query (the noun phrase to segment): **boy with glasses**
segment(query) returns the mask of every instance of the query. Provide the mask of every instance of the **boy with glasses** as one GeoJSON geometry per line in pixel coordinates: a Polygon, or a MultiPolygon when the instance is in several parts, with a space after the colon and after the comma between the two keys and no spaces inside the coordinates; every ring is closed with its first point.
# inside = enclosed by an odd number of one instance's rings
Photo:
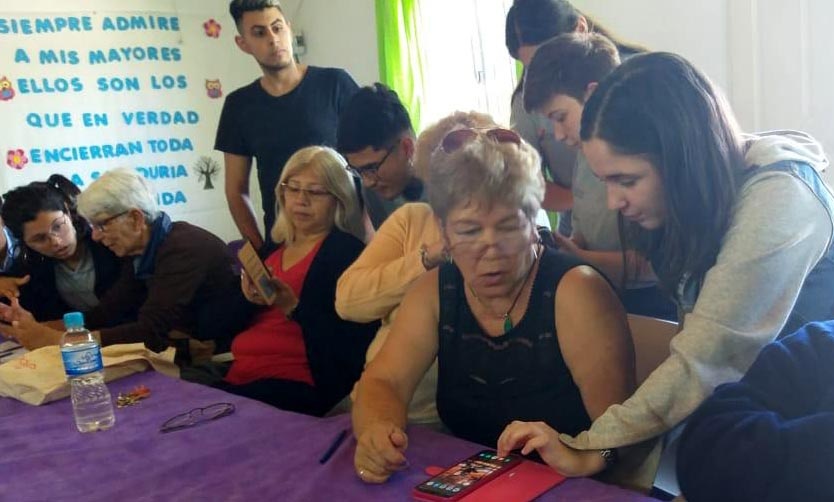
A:
{"type": "Polygon", "coordinates": [[[376,83],[362,88],[353,96],[340,116],[337,148],[347,159],[351,171],[360,178],[365,189],[363,193],[366,209],[374,227],[378,228],[391,213],[406,202],[425,201],[423,183],[415,174],[413,164],[415,149],[415,135],[409,115],[396,93],[382,84],[376,83]]]}

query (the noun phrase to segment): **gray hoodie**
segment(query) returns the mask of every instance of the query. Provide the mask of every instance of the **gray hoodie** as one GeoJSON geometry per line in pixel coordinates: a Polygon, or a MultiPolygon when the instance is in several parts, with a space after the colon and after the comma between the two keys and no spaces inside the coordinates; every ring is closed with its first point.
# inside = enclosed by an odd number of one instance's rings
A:
{"type": "Polygon", "coordinates": [[[562,442],[579,449],[604,449],[636,444],[660,436],[682,421],[720,384],[739,380],[763,347],[777,337],[791,320],[798,323],[834,318],[834,249],[831,244],[834,233],[834,196],[818,175],[829,163],[820,145],[806,134],[792,131],[774,131],[746,137],[746,162],[752,171],[741,187],[732,222],[724,238],[716,261],[692,296],[690,304],[682,306],[685,313],[681,329],[670,341],[670,356],[655,369],[626,402],[611,407],[593,422],[591,428],[575,437],[561,435],[562,442]]]}

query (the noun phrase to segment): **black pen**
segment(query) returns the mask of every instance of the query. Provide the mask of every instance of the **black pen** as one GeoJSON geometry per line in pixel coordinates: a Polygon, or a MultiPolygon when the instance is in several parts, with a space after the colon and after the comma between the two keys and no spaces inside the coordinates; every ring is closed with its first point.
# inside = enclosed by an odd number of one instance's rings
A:
{"type": "Polygon", "coordinates": [[[332,456],[343,442],[347,438],[349,431],[348,429],[343,429],[334,440],[327,449],[319,460],[319,463],[322,464],[326,463],[332,456]]]}

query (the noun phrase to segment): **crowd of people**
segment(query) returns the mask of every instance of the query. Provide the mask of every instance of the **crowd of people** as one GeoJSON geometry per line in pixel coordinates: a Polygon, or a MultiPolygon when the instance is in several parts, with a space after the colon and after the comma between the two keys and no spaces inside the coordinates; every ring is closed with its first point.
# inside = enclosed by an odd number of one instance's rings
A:
{"type": "Polygon", "coordinates": [[[224,153],[226,195],[233,222],[264,259],[276,297],[268,301],[245,272],[237,273],[227,244],[206,230],[171,218],[157,207],[152,187],[135,171],[116,168],[105,173],[82,192],[61,174],[9,190],[0,200],[0,333],[31,349],[59,343],[64,311],[81,311],[103,345],[143,341],[153,351],[175,346],[183,378],[315,417],[352,409],[356,475],[367,483],[381,483],[408,465],[408,424],[423,424],[496,449],[501,456],[517,449],[567,476],[595,476],[649,490],[663,450],[675,443],[679,479],[686,500],[826,500],[834,497],[834,485],[824,474],[834,438],[831,360],[834,344],[834,194],[819,175],[829,164],[818,142],[799,131],[743,133],[721,91],[687,59],[620,41],[565,0],[515,0],[506,19],[506,48],[524,67],[507,126],[482,113],[457,111],[417,133],[395,91],[379,83],[360,88],[345,70],[304,65],[294,59],[291,26],[277,0],[233,0],[229,9],[237,27],[236,45],[260,65],[262,76],[226,97],[214,147],[224,153]],[[638,383],[628,313],[679,321],[677,333],[668,340],[669,356],[638,383]],[[248,188],[253,165],[263,198],[264,235],[260,232],[248,188]],[[561,212],[560,225],[554,230],[540,227],[542,209],[561,212]],[[211,361],[212,354],[229,351],[231,362],[211,361]]]}

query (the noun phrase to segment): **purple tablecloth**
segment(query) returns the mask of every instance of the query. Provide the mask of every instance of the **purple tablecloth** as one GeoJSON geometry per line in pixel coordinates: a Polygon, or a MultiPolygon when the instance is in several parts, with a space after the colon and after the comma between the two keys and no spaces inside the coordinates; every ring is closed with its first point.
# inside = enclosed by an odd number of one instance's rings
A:
{"type": "MultiPolygon", "coordinates": [[[[37,407],[0,397],[0,436],[3,442],[0,457],[0,500],[161,500],[409,501],[412,487],[427,478],[423,471],[428,465],[449,465],[481,449],[478,445],[418,427],[410,428],[409,469],[392,477],[388,484],[369,486],[356,479],[351,465],[355,441],[348,439],[325,466],[317,461],[338,432],[351,424],[348,415],[319,419],[281,411],[260,403],[150,372],[131,376],[109,385],[113,395],[143,383],[151,389],[152,397],[135,406],[116,410],[117,425],[109,431],[87,434],[76,432],[68,399],[37,407]],[[235,414],[197,427],[166,434],[158,433],[159,426],[168,418],[196,407],[224,401],[236,404],[235,414]]],[[[543,501],[649,501],[655,500],[587,479],[571,479],[539,498],[543,501]]]]}

